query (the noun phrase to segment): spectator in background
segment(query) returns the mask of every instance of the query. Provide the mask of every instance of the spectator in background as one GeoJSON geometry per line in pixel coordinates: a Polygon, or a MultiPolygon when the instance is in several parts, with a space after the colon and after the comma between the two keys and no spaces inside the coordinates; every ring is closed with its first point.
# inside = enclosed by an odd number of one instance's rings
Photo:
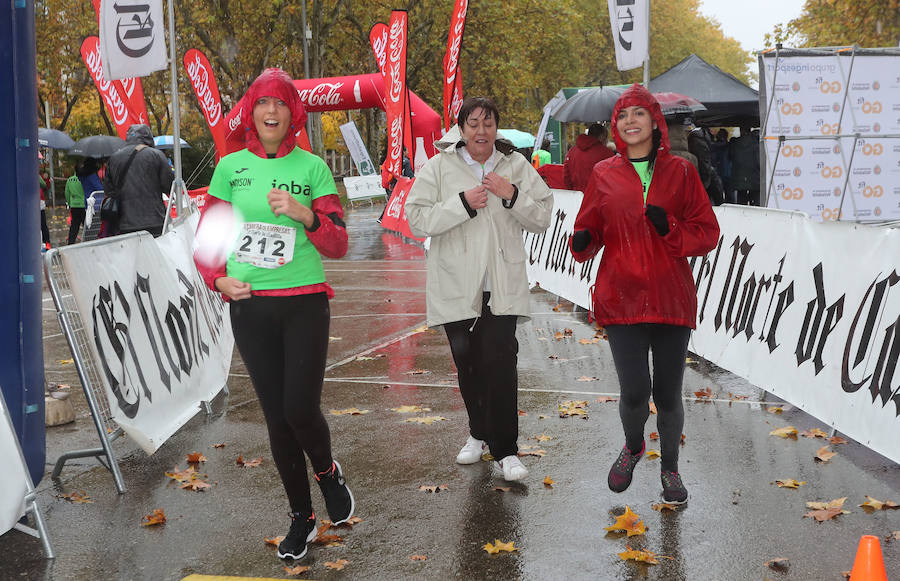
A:
{"type": "Polygon", "coordinates": [[[96,159],[88,158],[83,162],[82,171],[79,175],[86,201],[94,191],[103,191],[103,185],[98,173],[100,165],[96,159]]]}
{"type": "Polygon", "coordinates": [[[688,136],[688,143],[689,151],[698,158],[698,169],[702,184],[713,206],[721,205],[724,201],[724,195],[722,183],[713,165],[711,155],[711,138],[706,128],[699,127],[692,130],[688,136]]]}
{"type": "Polygon", "coordinates": [[[66,183],[65,192],[66,201],[70,211],[70,225],[67,240],[67,244],[75,244],[77,241],[77,236],[85,218],[85,199],[84,190],[80,178],[83,173],[84,162],[78,162],[75,167],[75,173],[69,177],[66,183]]]}
{"type": "Polygon", "coordinates": [[[588,128],[586,133],[578,136],[575,145],[569,149],[564,162],[564,179],[567,189],[584,192],[593,169],[597,163],[614,155],[607,145],[608,132],[604,124],[598,123],[593,123],[588,128]]]}
{"type": "Polygon", "coordinates": [[[551,144],[550,138],[545,136],[542,141],[541,149],[533,152],[531,158],[532,166],[537,169],[546,164],[551,163],[551,155],[549,151],[551,144]]]}
{"type": "Polygon", "coordinates": [[[50,188],[49,177],[46,171],[41,171],[39,175],[40,207],[42,242],[42,251],[49,250],[51,246],[49,229],[47,224],[46,215],[46,196],[50,188]]]}
{"type": "Polygon", "coordinates": [[[731,139],[729,143],[729,150],[732,166],[731,184],[736,194],[736,203],[743,205],[757,205],[761,204],[760,195],[760,160],[758,131],[751,131],[750,125],[743,125],[740,129],[740,136],[731,139]]]}
{"type": "Polygon", "coordinates": [[[723,188],[723,197],[727,202],[731,202],[731,164],[728,151],[728,133],[726,129],[720,128],[713,137],[710,133],[710,142],[711,160],[714,168],[721,181],[723,188]]]}
{"type": "Polygon", "coordinates": [[[689,151],[688,142],[688,134],[690,130],[685,124],[685,119],[676,118],[671,119],[667,118],[666,123],[668,131],[670,146],[670,153],[687,160],[698,170],[698,161],[696,156],[689,151]]]}

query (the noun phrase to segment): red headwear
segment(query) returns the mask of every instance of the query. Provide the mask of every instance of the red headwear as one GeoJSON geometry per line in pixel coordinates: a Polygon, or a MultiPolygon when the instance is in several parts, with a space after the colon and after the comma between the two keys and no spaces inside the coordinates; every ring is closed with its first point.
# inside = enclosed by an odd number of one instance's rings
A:
{"type": "Polygon", "coordinates": [[[617,129],[617,118],[621,109],[634,106],[639,106],[648,109],[655,124],[661,135],[659,151],[668,152],[670,148],[667,126],[659,104],[653,95],[642,85],[635,83],[620,96],[614,107],[611,122],[611,132],[617,147],[617,151],[624,156],[627,156],[627,146],[621,138],[617,129]]]}
{"type": "Polygon", "coordinates": [[[247,91],[244,97],[240,115],[245,132],[245,141],[248,150],[261,157],[266,157],[266,153],[260,141],[253,119],[253,109],[259,98],[266,97],[275,97],[287,104],[292,114],[292,124],[279,148],[276,157],[282,157],[291,151],[296,143],[296,134],[305,126],[307,115],[292,80],[289,75],[279,68],[268,68],[256,78],[247,91]]]}

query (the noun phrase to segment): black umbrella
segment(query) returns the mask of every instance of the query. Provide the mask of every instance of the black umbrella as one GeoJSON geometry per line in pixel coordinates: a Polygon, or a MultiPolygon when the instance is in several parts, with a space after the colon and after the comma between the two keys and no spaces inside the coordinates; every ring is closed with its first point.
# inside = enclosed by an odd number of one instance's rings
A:
{"type": "Polygon", "coordinates": [[[615,103],[627,87],[594,87],[583,89],[568,99],[551,114],[554,119],[564,122],[593,122],[610,121],[615,103]]]}
{"type": "Polygon", "coordinates": [[[77,142],[67,151],[71,155],[75,155],[96,158],[104,158],[109,157],[114,153],[125,146],[126,142],[117,136],[101,135],[82,138],[77,142]]]}
{"type": "Polygon", "coordinates": [[[39,128],[38,135],[38,141],[40,146],[50,148],[68,150],[76,143],[66,133],[59,130],[44,128],[39,128]]]}

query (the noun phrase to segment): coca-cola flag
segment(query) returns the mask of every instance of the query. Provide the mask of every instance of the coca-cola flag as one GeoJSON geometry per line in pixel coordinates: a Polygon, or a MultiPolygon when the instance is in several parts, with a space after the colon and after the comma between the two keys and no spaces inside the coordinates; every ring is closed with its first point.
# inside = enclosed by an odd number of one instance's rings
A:
{"type": "Polygon", "coordinates": [[[443,103],[442,112],[445,131],[449,129],[456,121],[462,101],[462,81],[459,66],[459,60],[468,4],[468,0],[456,0],[451,20],[446,50],[443,60],[443,103]]]}
{"type": "MultiPolygon", "coordinates": [[[[149,125],[149,120],[146,107],[145,99],[140,78],[136,77],[125,77],[120,80],[125,91],[125,100],[134,117],[138,118],[140,123],[149,125]]],[[[99,28],[100,25],[101,7],[101,0],[92,0],[93,5],[99,28]]]]}
{"type": "Polygon", "coordinates": [[[216,150],[217,159],[227,154],[225,138],[224,122],[220,95],[212,68],[206,56],[200,51],[196,49],[189,49],[185,54],[183,61],[189,78],[213,138],[216,150]]]}
{"type": "Polygon", "coordinates": [[[108,110],[119,136],[125,140],[128,127],[133,124],[141,123],[140,119],[134,114],[126,102],[126,92],[121,82],[108,80],[104,77],[98,36],[89,36],[83,42],[81,48],[82,57],[108,110]]]}
{"type": "Polygon", "coordinates": [[[103,55],[104,77],[114,80],[130,77],[141,77],[167,68],[167,60],[162,0],[115,0],[100,3],[100,47],[103,55]]]}
{"type": "Polygon", "coordinates": [[[608,7],[616,53],[617,69],[623,71],[638,68],[649,58],[649,29],[650,25],[649,0],[608,0],[608,7]]]}
{"type": "Polygon", "coordinates": [[[387,46],[389,34],[389,30],[386,24],[379,22],[374,25],[370,31],[370,43],[380,72],[383,77],[386,76],[386,70],[387,46]]]}
{"type": "Polygon", "coordinates": [[[414,239],[420,241],[425,239],[416,237],[412,233],[405,212],[405,203],[411,188],[415,180],[401,176],[398,173],[396,186],[394,187],[382,218],[381,224],[383,228],[397,232],[408,238],[414,239]]]}
{"type": "Polygon", "coordinates": [[[408,121],[408,111],[406,79],[406,47],[408,16],[405,10],[394,10],[391,14],[385,71],[385,108],[387,119],[387,131],[388,135],[387,152],[384,168],[390,177],[400,177],[402,168],[402,158],[404,143],[407,139],[411,139],[411,131],[407,131],[408,121]]]}

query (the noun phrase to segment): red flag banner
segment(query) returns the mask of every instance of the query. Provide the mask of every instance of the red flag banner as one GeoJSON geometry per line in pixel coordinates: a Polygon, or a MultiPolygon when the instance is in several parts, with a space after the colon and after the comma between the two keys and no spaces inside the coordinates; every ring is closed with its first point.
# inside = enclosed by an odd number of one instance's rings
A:
{"type": "Polygon", "coordinates": [[[407,108],[406,61],[407,12],[402,10],[394,10],[391,14],[385,71],[385,109],[387,117],[388,146],[385,167],[386,171],[394,177],[400,177],[402,166],[402,154],[404,143],[404,130],[407,124],[405,120],[407,108]]]}
{"type": "Polygon", "coordinates": [[[213,138],[216,150],[217,159],[228,153],[225,141],[225,133],[220,94],[212,68],[206,56],[200,51],[196,49],[191,49],[186,52],[183,60],[185,68],[213,138]]]}
{"type": "Polygon", "coordinates": [[[140,123],[140,119],[132,112],[126,101],[126,92],[120,81],[107,81],[103,75],[101,57],[99,45],[99,38],[95,36],[89,36],[83,42],[81,48],[82,57],[116,127],[117,132],[121,138],[125,139],[128,127],[133,124],[140,123]]]}
{"type": "Polygon", "coordinates": [[[421,241],[425,239],[415,237],[412,233],[405,212],[405,202],[408,196],[410,190],[415,180],[403,177],[397,174],[397,182],[392,192],[381,222],[383,228],[397,232],[409,238],[421,241]]]}
{"type": "Polygon", "coordinates": [[[380,73],[384,76],[386,75],[385,64],[386,66],[387,48],[389,30],[387,25],[379,22],[374,25],[370,31],[370,42],[380,73]]]}
{"type": "Polygon", "coordinates": [[[468,4],[468,0],[456,0],[452,14],[446,50],[443,60],[443,115],[444,127],[447,131],[456,121],[462,100],[462,81],[459,72],[459,60],[468,4]]]}

